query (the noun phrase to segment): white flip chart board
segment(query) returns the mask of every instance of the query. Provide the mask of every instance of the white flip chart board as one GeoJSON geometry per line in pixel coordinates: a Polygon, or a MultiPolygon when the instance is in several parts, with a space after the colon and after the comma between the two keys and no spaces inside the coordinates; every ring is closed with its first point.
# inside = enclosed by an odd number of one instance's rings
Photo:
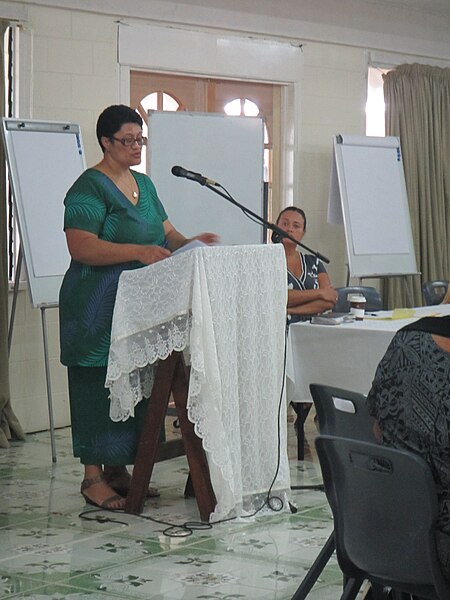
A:
{"type": "Polygon", "coordinates": [[[263,119],[259,117],[228,116],[223,114],[183,112],[165,112],[149,111],[148,171],[156,187],[160,198],[173,225],[186,236],[190,237],[204,231],[210,231],[219,234],[222,245],[262,243],[264,234],[263,227],[244,215],[241,210],[210,190],[190,180],[173,176],[170,169],[177,164],[190,171],[196,172],[223,185],[235,200],[258,215],[264,218],[263,183],[263,163],[264,141],[263,119]]]}
{"type": "Polygon", "coordinates": [[[354,277],[369,277],[416,274],[417,270],[400,144],[398,137],[374,137],[351,135],[337,135],[334,140],[334,151],[330,192],[329,219],[336,221],[341,212],[345,230],[350,273],[354,277]]]}
{"type": "Polygon", "coordinates": [[[24,258],[26,263],[28,279],[32,302],[35,307],[57,305],[59,301],[59,291],[63,277],[70,263],[70,259],[63,230],[64,207],[63,203],[66,193],[73,183],[86,168],[79,126],[75,124],[2,118],[2,131],[24,258]]]}

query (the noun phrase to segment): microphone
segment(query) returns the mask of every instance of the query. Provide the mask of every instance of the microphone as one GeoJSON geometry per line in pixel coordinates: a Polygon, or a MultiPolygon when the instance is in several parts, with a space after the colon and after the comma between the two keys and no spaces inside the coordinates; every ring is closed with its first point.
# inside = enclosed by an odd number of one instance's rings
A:
{"type": "Polygon", "coordinates": [[[209,179],[203,176],[199,173],[187,170],[180,166],[172,166],[171,173],[175,176],[179,177],[183,177],[197,182],[202,186],[207,185],[219,185],[214,181],[209,179]]]}
{"type": "Polygon", "coordinates": [[[274,243],[281,243],[282,237],[277,231],[272,231],[271,237],[271,241],[274,243]]]}

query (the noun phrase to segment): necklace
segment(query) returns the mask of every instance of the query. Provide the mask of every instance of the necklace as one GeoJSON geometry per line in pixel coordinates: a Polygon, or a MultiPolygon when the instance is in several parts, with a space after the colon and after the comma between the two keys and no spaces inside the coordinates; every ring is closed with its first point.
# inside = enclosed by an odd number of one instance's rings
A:
{"type": "Polygon", "coordinates": [[[114,183],[122,192],[126,196],[131,195],[133,200],[137,200],[139,196],[139,191],[134,190],[133,186],[137,187],[137,183],[135,179],[129,171],[127,175],[123,176],[119,174],[114,173],[114,171],[100,163],[96,168],[101,171],[114,182],[114,183]],[[131,177],[131,180],[128,178],[131,177]]]}
{"type": "MultiPolygon", "coordinates": [[[[116,184],[126,196],[131,195],[133,202],[137,200],[139,196],[139,192],[134,190],[131,183],[128,181],[124,181],[121,185],[117,182],[116,184]]],[[[133,182],[135,181],[133,177],[133,182]]]]}
{"type": "MultiPolygon", "coordinates": [[[[122,183],[122,189],[126,189],[128,193],[124,195],[130,194],[134,201],[138,199],[139,193],[139,192],[133,189],[133,184],[136,185],[135,179],[132,176],[132,182],[128,180],[124,180],[122,183]]],[[[115,184],[118,185],[118,186],[120,190],[120,182],[119,182],[115,184]]]]}
{"type": "Polygon", "coordinates": [[[137,185],[136,181],[132,175],[131,177],[131,181],[129,180],[124,181],[124,184],[129,191],[134,201],[135,200],[137,199],[139,194],[138,191],[134,190],[132,186],[137,185]]]}

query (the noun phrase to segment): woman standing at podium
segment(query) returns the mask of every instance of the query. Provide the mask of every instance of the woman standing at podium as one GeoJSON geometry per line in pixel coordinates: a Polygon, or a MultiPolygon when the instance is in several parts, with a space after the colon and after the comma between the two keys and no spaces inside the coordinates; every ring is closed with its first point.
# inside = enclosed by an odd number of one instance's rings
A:
{"type": "MultiPolygon", "coordinates": [[[[288,275],[288,299],[287,310],[289,323],[307,320],[313,315],[322,313],[333,308],[337,299],[337,292],[331,283],[323,263],[314,255],[304,254],[299,251],[295,242],[287,238],[282,238],[281,243],[283,244],[286,256],[288,275]]],[[[293,205],[282,210],[277,219],[276,224],[298,242],[302,242],[306,229],[306,216],[303,210],[293,205]]]]}
{"type": "MultiPolygon", "coordinates": [[[[141,150],[146,141],[142,134],[142,118],[128,106],[118,105],[106,108],[98,118],[96,134],[104,156],[99,163],[82,174],[68,191],[65,200],[64,228],[71,259],[71,263],[63,281],[60,293],[60,322],[61,362],[67,366],[74,456],[79,457],[85,472],[80,491],[87,503],[113,510],[123,508],[130,481],[126,465],[133,464],[147,402],[143,401],[136,406],[135,417],[123,422],[113,422],[109,416],[109,392],[105,387],[112,318],[119,277],[123,270],[139,268],[162,260],[189,241],[172,226],[152,182],[147,176],[129,169],[141,163],[141,150]]],[[[206,233],[195,237],[208,245],[217,241],[217,235],[206,233]]],[[[150,487],[149,495],[158,495],[150,487]]]]}

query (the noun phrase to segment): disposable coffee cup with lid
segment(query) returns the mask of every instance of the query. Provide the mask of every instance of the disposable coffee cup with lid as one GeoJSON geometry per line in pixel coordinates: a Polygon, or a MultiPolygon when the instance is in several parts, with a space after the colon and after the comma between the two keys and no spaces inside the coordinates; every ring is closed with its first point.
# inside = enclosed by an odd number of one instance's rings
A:
{"type": "Polygon", "coordinates": [[[362,320],[364,319],[366,303],[366,298],[361,294],[353,294],[349,296],[350,306],[350,313],[354,315],[355,320],[362,320]]]}

